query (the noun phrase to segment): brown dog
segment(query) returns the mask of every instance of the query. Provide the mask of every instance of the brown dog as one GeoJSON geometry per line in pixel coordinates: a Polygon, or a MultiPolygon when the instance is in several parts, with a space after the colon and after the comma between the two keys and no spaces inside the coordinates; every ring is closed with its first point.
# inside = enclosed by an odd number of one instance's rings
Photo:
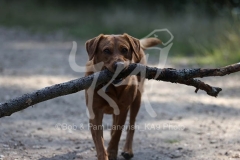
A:
{"type": "MultiPolygon", "coordinates": [[[[86,90],[85,89],[86,102],[90,116],[89,125],[91,129],[92,137],[94,141],[97,153],[98,160],[117,160],[118,146],[123,127],[125,123],[128,111],[130,110],[130,123],[128,128],[126,142],[122,154],[125,159],[131,159],[133,156],[132,146],[134,131],[135,120],[141,104],[141,96],[143,89],[143,84],[144,80],[136,76],[129,76],[122,80],[113,80],[104,91],[101,86],[96,88],[93,86],[86,90]],[[113,114],[113,125],[111,129],[111,138],[106,152],[104,145],[102,120],[104,114],[113,114]]],[[[158,38],[150,38],[139,40],[128,35],[129,34],[117,35],[104,35],[102,34],[92,39],[91,39],[86,42],[86,47],[89,57],[86,67],[86,76],[106,68],[114,73],[117,69],[116,62],[121,62],[123,67],[119,70],[126,68],[131,63],[139,63],[146,64],[145,55],[143,49],[162,43],[158,38]]]]}

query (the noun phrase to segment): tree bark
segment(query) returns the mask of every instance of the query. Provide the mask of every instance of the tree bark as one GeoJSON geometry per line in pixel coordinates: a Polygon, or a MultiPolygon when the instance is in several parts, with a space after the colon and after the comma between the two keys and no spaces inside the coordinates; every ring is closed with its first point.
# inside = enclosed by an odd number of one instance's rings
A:
{"type": "MultiPolygon", "coordinates": [[[[229,66],[213,69],[187,69],[177,70],[172,68],[168,68],[160,69],[154,67],[150,67],[139,64],[134,63],[129,65],[127,69],[123,71],[118,75],[116,79],[123,78],[130,75],[136,75],[150,79],[160,80],[162,81],[183,84],[196,87],[195,93],[200,89],[206,91],[207,94],[211,96],[217,97],[218,93],[223,89],[217,87],[213,87],[199,80],[194,78],[200,77],[219,76],[225,76],[225,75],[240,71],[240,62],[229,66]]],[[[9,116],[13,113],[17,112],[35,104],[51,99],[69,94],[75,93],[82,90],[86,89],[90,87],[95,77],[97,77],[96,87],[102,84],[109,82],[114,74],[106,69],[100,72],[97,72],[89,76],[77,79],[67,82],[55,85],[41,89],[31,93],[25,94],[19,97],[12,99],[0,104],[0,118],[2,117],[9,116]]]]}

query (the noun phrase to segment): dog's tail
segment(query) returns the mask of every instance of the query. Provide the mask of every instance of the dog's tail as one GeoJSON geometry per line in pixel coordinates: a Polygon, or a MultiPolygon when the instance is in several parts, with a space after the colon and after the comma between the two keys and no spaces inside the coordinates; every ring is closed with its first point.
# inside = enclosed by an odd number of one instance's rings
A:
{"type": "Polygon", "coordinates": [[[160,39],[156,38],[146,38],[144,39],[140,39],[140,44],[141,48],[145,50],[146,49],[150,47],[157,46],[155,45],[162,44],[162,41],[160,39]]]}

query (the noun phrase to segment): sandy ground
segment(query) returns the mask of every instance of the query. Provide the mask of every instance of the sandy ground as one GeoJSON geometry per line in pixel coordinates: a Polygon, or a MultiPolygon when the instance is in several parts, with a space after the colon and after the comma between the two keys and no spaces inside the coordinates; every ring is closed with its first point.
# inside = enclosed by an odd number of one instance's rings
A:
{"type": "MultiPolygon", "coordinates": [[[[194,88],[186,86],[162,82],[157,82],[147,81],[145,95],[141,109],[137,119],[137,130],[134,139],[134,156],[133,160],[166,160],[170,159],[189,160],[240,159],[240,141],[239,137],[240,131],[240,82],[240,74],[238,73],[223,77],[203,79],[208,83],[223,88],[218,98],[211,97],[201,91],[197,94],[194,93],[194,88]],[[149,102],[158,116],[152,117],[146,110],[146,106],[144,102],[149,102]]],[[[14,114],[9,117],[0,118],[0,160],[28,160],[32,159],[41,160],[67,160],[71,159],[86,160],[96,160],[96,154],[93,142],[88,127],[88,118],[86,114],[86,110],[84,92],[74,94],[50,100],[33,106],[14,114]]],[[[0,28],[0,102],[1,102],[44,87],[63,82],[83,76],[85,73],[78,73],[73,71],[69,65],[68,58],[72,45],[72,38],[65,39],[60,33],[52,35],[33,35],[18,29],[12,29],[0,28]]],[[[87,59],[87,54],[85,50],[83,41],[77,41],[78,45],[77,57],[76,58],[79,65],[83,66],[87,59]]],[[[104,116],[104,134],[106,147],[109,140],[109,127],[111,123],[111,116],[104,116]]],[[[120,155],[126,136],[126,133],[124,130],[119,147],[119,160],[124,160],[120,155]]],[[[166,67],[174,67],[169,60],[166,67]]]]}

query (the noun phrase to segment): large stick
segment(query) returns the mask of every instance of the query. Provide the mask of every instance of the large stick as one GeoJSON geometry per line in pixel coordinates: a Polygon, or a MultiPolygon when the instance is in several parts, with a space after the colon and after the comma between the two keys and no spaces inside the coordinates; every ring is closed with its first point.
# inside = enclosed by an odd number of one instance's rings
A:
{"type": "MultiPolygon", "coordinates": [[[[130,64],[128,68],[120,73],[117,78],[123,78],[129,75],[136,75],[150,79],[154,79],[169,82],[178,83],[196,87],[196,93],[200,89],[205,91],[208,95],[216,97],[222,89],[217,87],[213,87],[198,80],[193,78],[201,77],[216,76],[224,76],[224,75],[240,71],[240,63],[231,65],[222,68],[212,69],[186,69],[178,70],[170,68],[159,69],[157,68],[149,67],[139,64],[130,64]]],[[[103,70],[103,71],[95,73],[89,76],[63,83],[44,88],[28,94],[21,96],[0,104],[0,118],[5,116],[9,116],[13,113],[17,112],[35,104],[64,95],[75,93],[82,90],[89,88],[91,85],[95,76],[98,76],[97,82],[95,87],[110,81],[113,75],[113,73],[107,70],[103,70]]]]}

